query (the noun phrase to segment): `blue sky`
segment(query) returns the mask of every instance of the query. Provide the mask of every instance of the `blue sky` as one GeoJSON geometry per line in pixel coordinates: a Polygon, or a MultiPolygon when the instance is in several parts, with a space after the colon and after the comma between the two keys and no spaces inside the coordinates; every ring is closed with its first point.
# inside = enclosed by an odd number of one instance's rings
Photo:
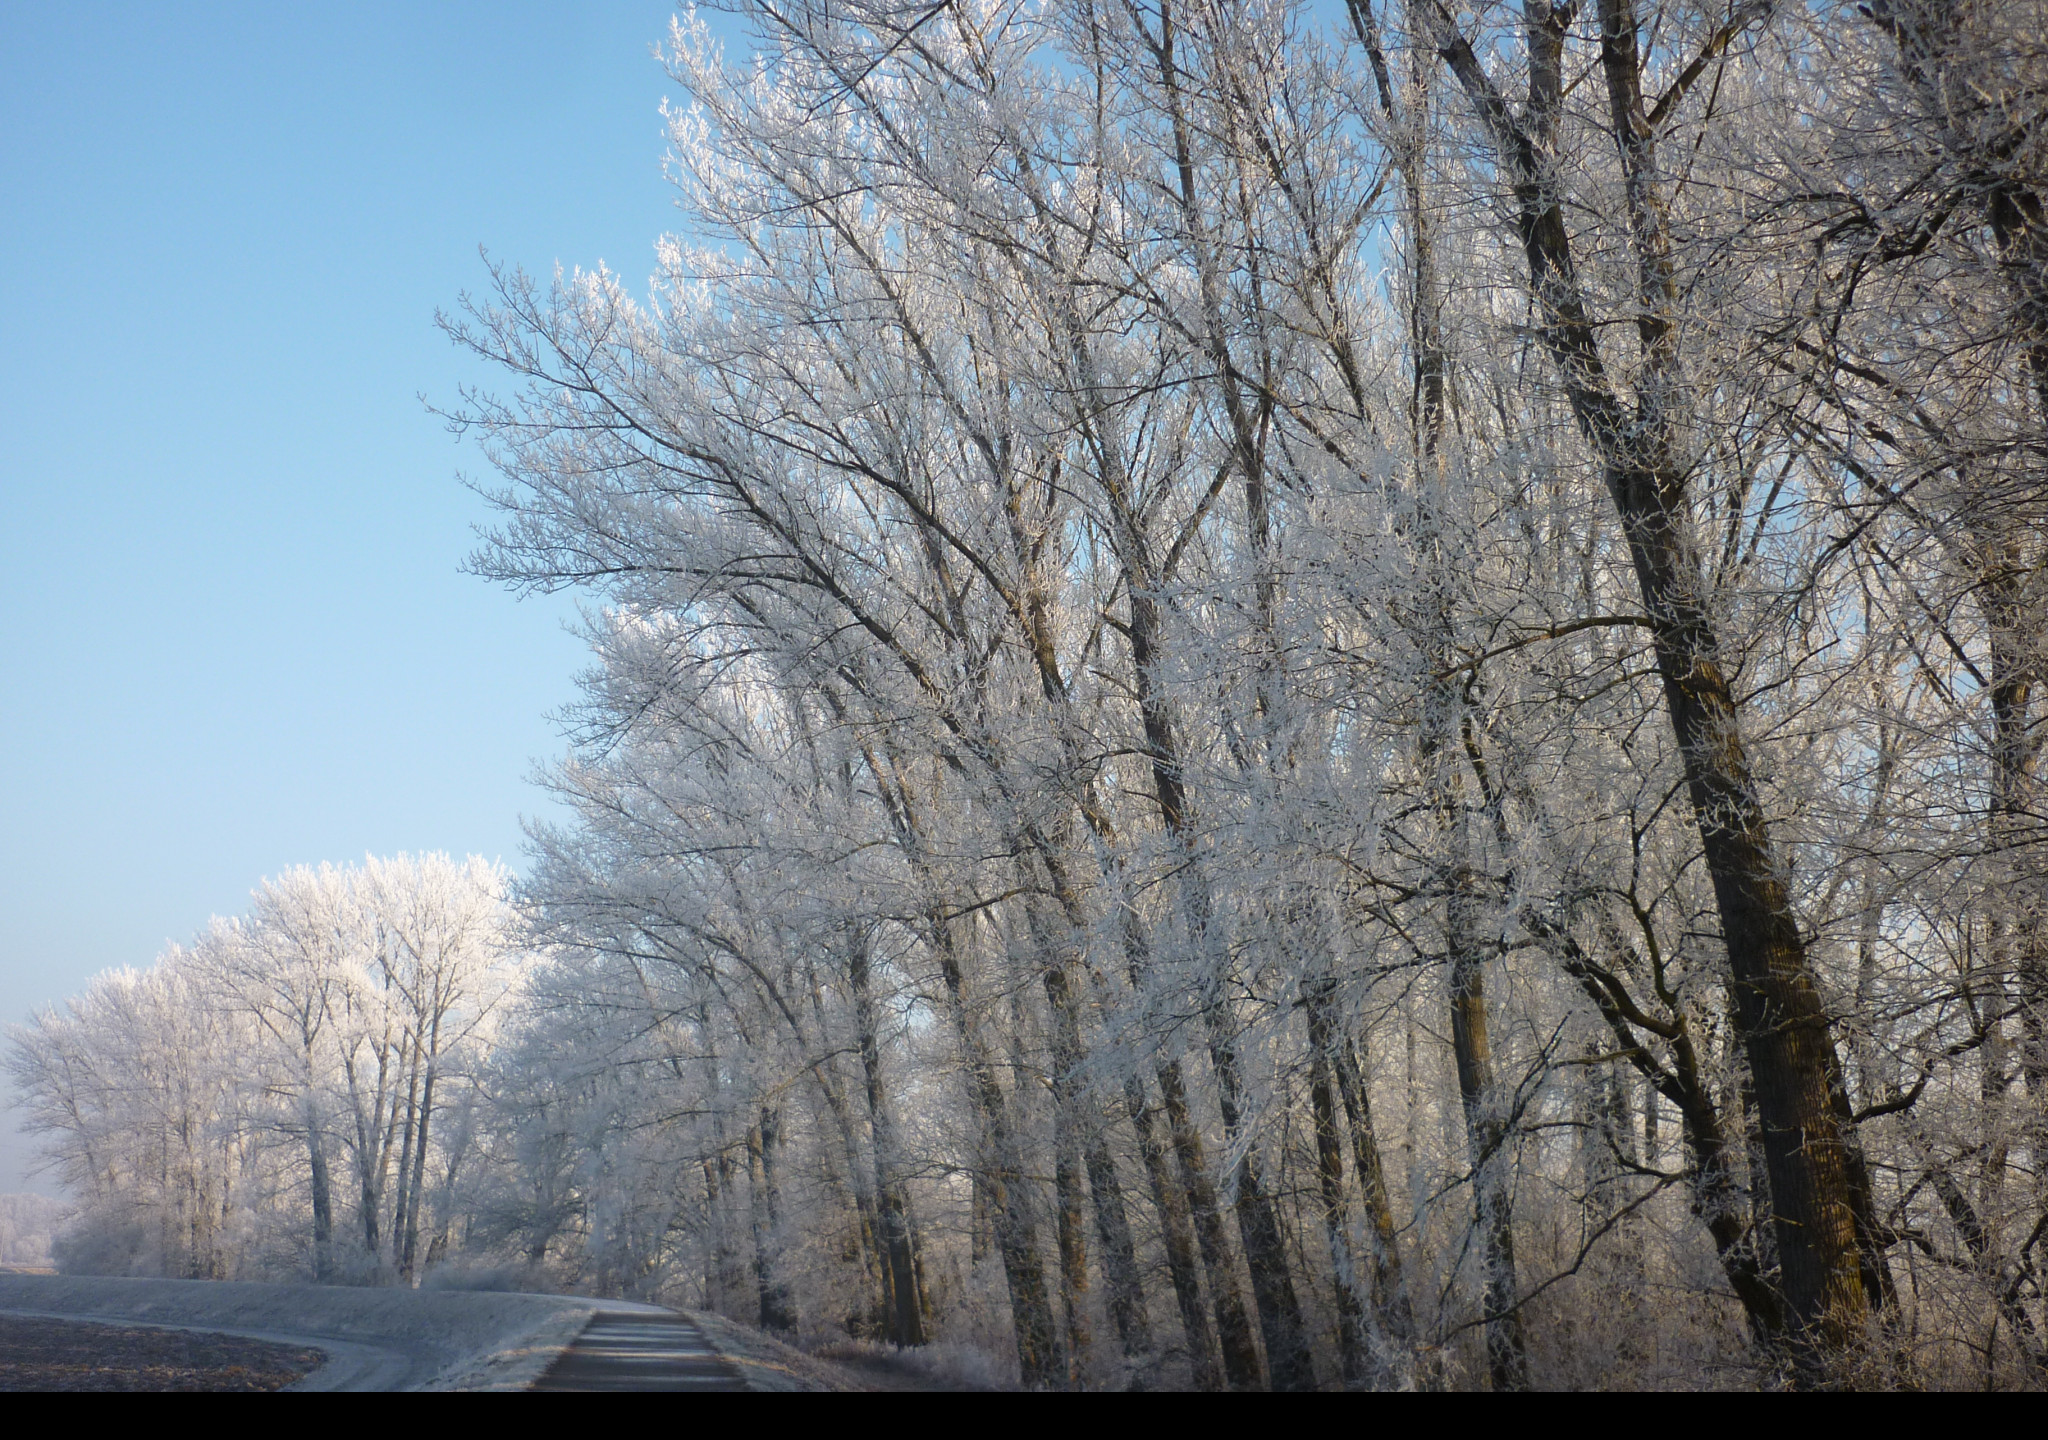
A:
{"type": "MultiPolygon", "coordinates": [[[[636,284],[652,269],[654,238],[674,224],[658,105],[675,92],[649,53],[673,7],[639,0],[598,3],[103,4],[0,1],[0,649],[0,1019],[17,1020],[110,966],[143,963],[217,913],[237,913],[257,878],[296,863],[427,848],[520,860],[519,816],[546,813],[530,770],[562,747],[547,713],[569,699],[583,649],[563,628],[569,602],[515,600],[458,570],[486,508],[456,478],[482,464],[422,408],[478,376],[433,328],[433,312],[483,280],[477,247],[534,270],[604,261],[636,284]]],[[[0,1191],[23,1188],[23,1147],[0,1116],[0,1191]]]]}

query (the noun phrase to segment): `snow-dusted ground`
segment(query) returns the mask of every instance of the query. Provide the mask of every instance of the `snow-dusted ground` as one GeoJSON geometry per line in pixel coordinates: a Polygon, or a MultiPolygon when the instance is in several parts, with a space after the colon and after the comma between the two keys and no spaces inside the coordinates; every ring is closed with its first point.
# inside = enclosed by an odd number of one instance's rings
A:
{"type": "Polygon", "coordinates": [[[205,1330],[314,1346],[328,1353],[329,1363],[291,1388],[307,1390],[519,1390],[531,1384],[579,1334],[596,1311],[654,1310],[659,1307],[564,1296],[33,1275],[0,1275],[0,1311],[205,1330]]]}

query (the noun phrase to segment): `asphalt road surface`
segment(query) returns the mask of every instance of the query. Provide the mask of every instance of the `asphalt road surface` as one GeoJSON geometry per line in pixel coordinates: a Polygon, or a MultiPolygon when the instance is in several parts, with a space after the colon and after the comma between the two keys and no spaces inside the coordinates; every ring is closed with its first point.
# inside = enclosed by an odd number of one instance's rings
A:
{"type": "Polygon", "coordinates": [[[740,1391],[746,1387],[736,1370],[716,1354],[696,1324],[680,1315],[600,1311],[574,1343],[532,1388],[541,1391],[740,1391]]]}

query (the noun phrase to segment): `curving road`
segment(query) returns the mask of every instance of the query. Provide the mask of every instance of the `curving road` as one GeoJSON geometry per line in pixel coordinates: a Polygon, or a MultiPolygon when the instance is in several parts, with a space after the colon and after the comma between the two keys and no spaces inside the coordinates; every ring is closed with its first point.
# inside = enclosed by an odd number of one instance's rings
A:
{"type": "Polygon", "coordinates": [[[569,1296],[244,1282],[42,1275],[0,1275],[0,1313],[228,1334],[325,1350],[329,1362],[290,1388],[304,1390],[525,1389],[598,1314],[641,1311],[658,1317],[671,1313],[657,1307],[569,1296]]]}
{"type": "Polygon", "coordinates": [[[326,1352],[328,1363],[288,1388],[299,1390],[666,1390],[827,1389],[784,1356],[760,1357],[720,1336],[734,1360],[723,1358],[694,1318],[650,1304],[572,1296],[133,1278],[0,1275],[0,1313],[224,1334],[312,1347],[326,1352]]]}

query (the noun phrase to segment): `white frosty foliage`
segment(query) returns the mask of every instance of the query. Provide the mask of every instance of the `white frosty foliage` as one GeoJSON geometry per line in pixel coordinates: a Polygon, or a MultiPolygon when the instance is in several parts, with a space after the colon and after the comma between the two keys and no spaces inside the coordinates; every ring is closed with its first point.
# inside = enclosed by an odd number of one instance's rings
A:
{"type": "Polygon", "coordinates": [[[905,1374],[1064,1385],[1338,1386],[2040,1383],[2048,1222],[2048,805],[2042,782],[2048,622],[2048,56],[2041,0],[1514,5],[797,1],[741,5],[754,46],[742,63],[688,15],[669,34],[671,170],[685,218],[644,297],[607,272],[512,273],[445,324],[515,386],[456,411],[504,476],[476,571],[516,589],[583,588],[593,660],[552,785],[574,818],[536,831],[520,901],[525,968],[407,936],[501,924],[494,878],[471,876],[416,914],[405,869],[293,876],[149,975],[118,975],[18,1037],[15,1063],[86,1207],[65,1253],[87,1263],[455,1276],[667,1299],[754,1320],[905,1374]]]}

